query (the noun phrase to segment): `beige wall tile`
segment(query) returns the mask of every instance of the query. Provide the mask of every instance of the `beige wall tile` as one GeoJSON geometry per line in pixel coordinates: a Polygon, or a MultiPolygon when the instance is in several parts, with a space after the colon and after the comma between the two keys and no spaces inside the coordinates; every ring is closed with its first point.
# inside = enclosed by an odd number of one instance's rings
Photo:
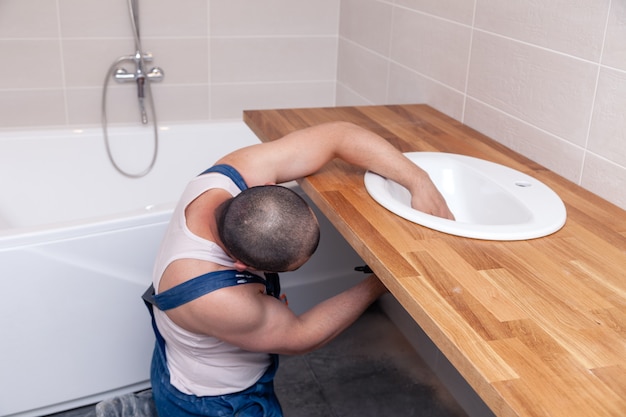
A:
{"type": "MultiPolygon", "coordinates": [[[[68,123],[77,126],[100,126],[101,122],[101,111],[102,89],[95,87],[84,87],[80,88],[71,88],[66,90],[67,109],[68,119],[68,123]]],[[[116,103],[113,99],[113,94],[106,97],[111,104],[108,108],[112,108],[116,103]]]]}
{"type": "Polygon", "coordinates": [[[208,35],[209,3],[207,0],[152,0],[148,1],[144,0],[139,2],[139,28],[142,38],[159,37],[185,37],[198,36],[203,37],[208,35]]]}
{"type": "Polygon", "coordinates": [[[0,127],[36,127],[62,125],[67,123],[65,109],[65,102],[64,91],[60,89],[48,89],[44,90],[16,90],[4,91],[0,90],[0,127]]]}
{"type": "MultiPolygon", "coordinates": [[[[100,40],[86,39],[75,39],[63,41],[64,62],[69,63],[65,67],[65,74],[68,87],[102,87],[108,69],[124,68],[130,73],[136,72],[136,65],[133,59],[115,64],[117,59],[124,56],[134,57],[134,45],[131,39],[104,39],[100,40]],[[96,43],[99,48],[93,48],[96,43]]],[[[163,67],[165,74],[162,84],[187,84],[208,83],[208,65],[209,59],[207,38],[177,38],[156,40],[148,39],[143,42],[144,51],[153,53],[153,60],[144,62],[146,73],[156,66],[163,67]],[[198,61],[189,66],[188,54],[190,50],[194,51],[194,56],[198,61]]],[[[110,77],[109,84],[118,84],[114,79],[110,77]]]]}
{"type": "Polygon", "coordinates": [[[468,87],[468,93],[471,97],[484,102],[531,124],[579,145],[584,145],[589,122],[597,71],[596,66],[586,62],[506,39],[483,33],[477,32],[474,36],[468,87]]]}
{"type": "MultiPolygon", "coordinates": [[[[334,91],[328,93],[328,86],[336,80],[339,0],[308,1],[264,0],[253,3],[240,1],[182,0],[175,4],[165,0],[140,1],[140,26],[144,50],[154,53],[154,61],[147,64],[148,69],[155,65],[161,66],[166,73],[162,84],[155,85],[155,96],[165,96],[168,101],[160,106],[163,117],[172,120],[210,120],[209,94],[211,83],[286,82],[310,86],[311,82],[323,84],[324,105],[334,104],[334,91]],[[220,34],[212,56],[209,39],[209,15],[213,16],[214,34],[220,34]],[[218,77],[210,80],[211,62],[218,77]],[[258,37],[258,33],[272,34],[269,38],[258,37]]],[[[55,105],[55,111],[68,113],[57,119],[58,124],[77,123],[99,123],[101,90],[107,70],[118,57],[135,53],[126,0],[62,0],[52,2],[41,0],[4,0],[0,19],[21,24],[4,24],[0,29],[0,53],[27,70],[17,72],[7,68],[5,74],[1,73],[0,90],[29,90],[20,100],[29,97],[36,101],[39,92],[31,89],[65,88],[68,105],[55,105]],[[21,36],[32,36],[38,38],[30,43],[21,36]],[[20,21],[23,15],[32,19],[27,22],[20,21]]],[[[111,91],[109,101],[114,108],[111,115],[113,123],[133,123],[136,103],[136,89],[132,84],[120,85],[109,80],[111,91]]],[[[289,107],[288,97],[294,97],[294,103],[300,104],[310,100],[310,105],[320,102],[320,92],[313,88],[299,87],[300,94],[282,94],[284,107],[289,107]]],[[[272,101],[271,94],[258,96],[258,102],[272,101]]],[[[20,118],[5,118],[4,126],[10,126],[12,119],[21,124],[20,118]]],[[[48,103],[47,92],[41,91],[43,101],[48,103]]],[[[127,70],[134,71],[134,64],[126,63],[127,70]]]]}
{"type": "Polygon", "coordinates": [[[386,102],[387,81],[388,73],[388,60],[354,43],[343,40],[340,40],[339,57],[337,77],[344,87],[351,89],[367,100],[373,103],[382,103],[386,102]]]}
{"type": "Polygon", "coordinates": [[[45,0],[23,0],[19,1],[2,1],[0,4],[0,38],[57,38],[59,35],[59,27],[58,23],[56,2],[45,0]]]}
{"type": "Polygon", "coordinates": [[[0,89],[11,89],[20,88],[24,89],[43,88],[63,88],[63,75],[62,70],[60,40],[0,40],[0,56],[4,65],[0,65],[0,89]]]}
{"type": "MultiPolygon", "coordinates": [[[[205,121],[209,119],[209,85],[176,85],[170,86],[153,84],[151,87],[154,99],[157,120],[159,125],[170,122],[205,121]]],[[[107,91],[106,104],[107,118],[111,127],[117,124],[140,124],[140,112],[138,102],[137,91],[134,85],[113,85],[107,91]]],[[[101,112],[102,88],[76,88],[67,90],[69,123],[73,125],[101,125],[101,112]]],[[[151,109],[147,107],[149,121],[152,121],[151,109]]],[[[150,106],[150,101],[146,98],[146,106],[150,106]]]]}
{"type": "Polygon", "coordinates": [[[579,182],[585,150],[525,122],[484,104],[470,99],[466,104],[464,121],[467,125],[494,139],[508,147],[522,154],[574,182],[579,182]]]}
{"type": "MultiPolygon", "coordinates": [[[[165,85],[153,84],[151,87],[155,105],[156,115],[159,125],[170,122],[207,121],[209,117],[209,85],[165,85]]],[[[108,99],[107,110],[111,124],[120,123],[130,123],[135,124],[139,123],[140,117],[136,89],[130,85],[115,86],[108,91],[108,99]]],[[[95,94],[92,99],[96,101],[88,108],[93,109],[94,107],[98,109],[95,115],[99,121],[100,103],[100,94],[95,94]]],[[[148,117],[152,120],[151,112],[148,108],[148,117]]],[[[81,99],[77,103],[85,100],[81,99]]]]}
{"type": "Polygon", "coordinates": [[[59,16],[61,27],[61,34],[64,38],[89,37],[87,38],[100,37],[118,37],[128,38],[132,37],[132,32],[130,26],[130,20],[128,12],[127,2],[120,0],[111,1],[91,0],[57,0],[59,7],[59,16]]]}
{"type": "Polygon", "coordinates": [[[342,0],[341,8],[340,36],[349,39],[353,42],[357,43],[382,55],[389,56],[392,18],[392,5],[373,0],[342,0]]]}
{"type": "Polygon", "coordinates": [[[340,81],[338,81],[336,89],[336,101],[335,105],[340,106],[352,106],[367,105],[371,105],[372,103],[354,91],[347,87],[340,81]]]}
{"type": "Polygon", "coordinates": [[[399,8],[395,10],[392,36],[391,59],[424,75],[459,90],[464,91],[469,54],[469,49],[471,30],[467,27],[418,13],[399,8]]]}
{"type": "Polygon", "coordinates": [[[434,81],[404,67],[392,63],[390,66],[390,71],[387,102],[392,103],[425,103],[438,110],[458,120],[462,120],[464,98],[463,94],[440,83],[434,81]]]}
{"type": "MultiPolygon", "coordinates": [[[[102,97],[103,91],[101,87],[82,87],[80,88],[71,88],[66,91],[69,124],[86,126],[87,125],[100,126],[102,119],[102,97]]],[[[119,85],[111,84],[107,90],[106,99],[106,115],[109,127],[117,123],[136,123],[140,122],[136,88],[130,85],[119,85]]]]}
{"type": "Polygon", "coordinates": [[[474,1],[462,0],[395,0],[396,4],[418,11],[434,15],[466,24],[471,24],[474,10],[474,1]]]}
{"type": "Polygon", "coordinates": [[[211,91],[211,116],[212,120],[229,119],[236,119],[241,120],[243,110],[277,108],[318,107],[332,106],[335,102],[335,81],[321,81],[316,82],[270,83],[242,84],[214,85],[211,91]]]}
{"type": "Polygon", "coordinates": [[[590,150],[607,159],[626,167],[626,73],[617,70],[603,69],[600,74],[588,146],[590,150]]]}
{"type": "Polygon", "coordinates": [[[148,38],[143,42],[144,50],[153,54],[153,61],[145,63],[147,71],[156,66],[162,67],[165,75],[162,84],[166,85],[177,84],[188,84],[209,83],[209,43],[208,38],[184,38],[156,39],[148,38]],[[193,55],[193,61],[190,60],[190,55],[193,55]]]}
{"type": "Polygon", "coordinates": [[[626,167],[611,163],[605,159],[591,153],[589,153],[586,158],[581,185],[587,189],[607,200],[623,208],[626,208],[626,193],[624,190],[624,184],[626,184],[626,167]]]}
{"type": "MultiPolygon", "coordinates": [[[[136,86],[131,84],[125,85],[113,85],[107,91],[107,95],[106,99],[107,103],[106,109],[107,113],[107,119],[110,125],[118,123],[129,124],[141,124],[142,116],[136,86]]],[[[145,90],[145,95],[144,104],[148,121],[152,122],[153,120],[150,108],[151,103],[148,90],[145,90]]],[[[91,106],[89,106],[93,113],[100,115],[102,90],[100,90],[100,95],[95,95],[92,99],[98,100],[91,106]],[[98,108],[98,112],[93,112],[94,108],[98,108]]],[[[74,118],[77,113],[71,113],[74,118]]],[[[153,93],[157,88],[152,88],[153,93]]],[[[159,102],[157,109],[161,107],[159,102]]]]}
{"type": "Polygon", "coordinates": [[[608,23],[605,43],[605,47],[603,53],[603,63],[622,70],[626,70],[626,1],[618,1],[614,0],[611,4],[611,9],[608,23]]]}
{"type": "Polygon", "coordinates": [[[476,5],[475,26],[478,28],[587,59],[598,60],[601,52],[605,26],[610,0],[562,0],[540,1],[521,1],[477,0],[476,5]]]}
{"type": "Polygon", "coordinates": [[[337,49],[337,39],[333,37],[283,37],[277,38],[248,37],[244,38],[212,38],[211,43],[211,82],[216,83],[249,82],[321,80],[330,81],[335,79],[337,49]]]}
{"type": "Polygon", "coordinates": [[[204,84],[196,85],[178,85],[154,84],[152,88],[154,95],[157,117],[161,123],[172,122],[203,121],[209,120],[210,114],[210,87],[204,84]]]}
{"type": "Polygon", "coordinates": [[[339,14],[339,0],[259,0],[255,1],[243,0],[210,0],[210,30],[211,36],[271,36],[284,35],[288,36],[301,35],[337,35],[339,14]]]}
{"type": "MultiPolygon", "coordinates": [[[[132,56],[134,53],[134,42],[129,38],[127,39],[71,39],[63,41],[63,55],[64,69],[66,84],[69,88],[76,87],[102,87],[106,74],[110,67],[119,57],[126,56],[132,56]]],[[[134,72],[134,62],[120,64],[119,66],[124,67],[130,72],[134,72]]]]}
{"type": "MultiPolygon", "coordinates": [[[[123,0],[110,1],[90,0],[59,0],[60,17],[63,37],[117,37],[133,38],[130,16],[127,1],[123,0]]],[[[208,9],[207,0],[181,0],[174,2],[163,0],[139,1],[139,30],[142,38],[154,37],[191,36],[208,36],[208,9]]]]}
{"type": "MultiPolygon", "coordinates": [[[[158,37],[206,37],[208,34],[209,0],[178,0],[174,1],[168,0],[145,0],[139,2],[140,33],[143,38],[158,37]]],[[[193,54],[194,51],[190,49],[189,53],[193,54]]]]}

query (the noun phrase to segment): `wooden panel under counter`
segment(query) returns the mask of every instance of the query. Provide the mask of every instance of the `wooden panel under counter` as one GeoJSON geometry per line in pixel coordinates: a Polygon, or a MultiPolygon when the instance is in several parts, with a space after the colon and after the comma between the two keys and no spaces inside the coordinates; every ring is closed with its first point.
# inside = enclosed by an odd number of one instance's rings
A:
{"type": "Polygon", "coordinates": [[[283,110],[245,111],[244,120],[263,142],[274,140],[294,130],[329,121],[349,121],[374,131],[403,151],[438,151],[464,154],[503,164],[539,179],[557,192],[566,205],[568,216],[565,226],[553,235],[526,241],[483,241],[447,235],[409,222],[389,212],[371,199],[363,185],[364,171],[339,161],[332,161],[316,174],[299,181],[303,189],[386,285],[390,291],[497,416],[626,417],[626,212],[528,159],[425,105],[400,105],[283,110]]]}

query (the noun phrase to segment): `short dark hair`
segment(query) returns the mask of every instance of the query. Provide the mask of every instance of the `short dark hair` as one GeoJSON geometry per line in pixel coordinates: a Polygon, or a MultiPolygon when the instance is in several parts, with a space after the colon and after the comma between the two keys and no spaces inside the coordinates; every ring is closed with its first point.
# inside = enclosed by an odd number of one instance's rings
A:
{"type": "Polygon", "coordinates": [[[262,271],[275,272],[282,272],[294,269],[302,265],[316,250],[320,237],[319,225],[316,216],[303,198],[289,188],[275,185],[268,185],[248,188],[222,205],[216,214],[219,237],[231,256],[252,268],[262,271]]]}

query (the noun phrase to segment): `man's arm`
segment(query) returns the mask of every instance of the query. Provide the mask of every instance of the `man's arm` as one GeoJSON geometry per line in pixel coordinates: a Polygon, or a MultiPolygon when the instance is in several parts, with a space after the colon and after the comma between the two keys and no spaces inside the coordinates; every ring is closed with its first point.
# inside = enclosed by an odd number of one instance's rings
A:
{"type": "Polygon", "coordinates": [[[289,308],[276,298],[263,294],[262,285],[250,284],[222,289],[195,300],[180,308],[167,312],[171,317],[188,330],[198,333],[210,335],[249,351],[285,354],[302,354],[316,349],[326,344],[353,323],[365,310],[370,304],[387,291],[375,275],[371,275],[355,286],[319,304],[300,316],[296,316],[289,308]]]}
{"type": "Polygon", "coordinates": [[[454,218],[443,198],[426,173],[407,158],[396,148],[377,134],[350,123],[342,122],[335,122],[315,126],[291,133],[276,141],[255,145],[238,150],[222,158],[218,163],[226,163],[235,167],[242,175],[249,186],[286,182],[313,174],[325,164],[335,158],[339,158],[347,162],[372,171],[397,182],[409,190],[413,198],[411,203],[415,209],[444,218],[454,218]]]}

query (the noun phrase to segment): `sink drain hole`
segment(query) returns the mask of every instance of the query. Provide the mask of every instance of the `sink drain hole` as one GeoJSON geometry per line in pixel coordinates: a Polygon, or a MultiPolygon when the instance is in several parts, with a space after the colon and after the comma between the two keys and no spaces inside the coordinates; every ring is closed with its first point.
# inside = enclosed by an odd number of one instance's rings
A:
{"type": "Polygon", "coordinates": [[[516,186],[521,187],[531,187],[532,185],[533,184],[527,181],[516,181],[515,184],[516,186]]]}

